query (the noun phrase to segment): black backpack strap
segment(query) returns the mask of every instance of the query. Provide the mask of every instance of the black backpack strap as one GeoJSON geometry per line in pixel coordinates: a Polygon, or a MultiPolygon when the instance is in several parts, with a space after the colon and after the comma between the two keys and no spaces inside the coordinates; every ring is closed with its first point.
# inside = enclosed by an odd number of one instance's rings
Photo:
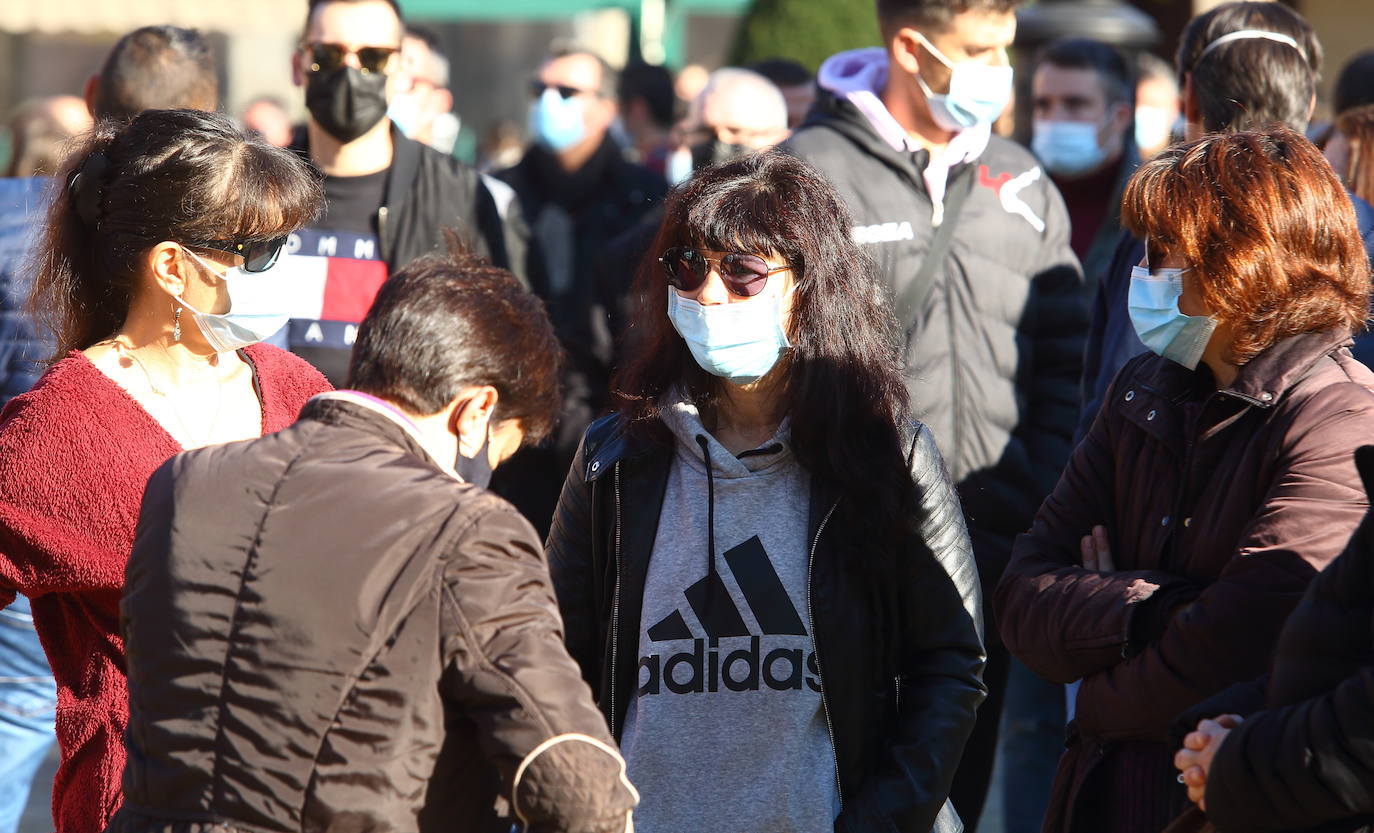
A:
{"type": "Polygon", "coordinates": [[[963,207],[972,191],[976,175],[975,166],[969,163],[951,177],[944,198],[944,216],[941,224],[937,227],[927,254],[914,278],[894,301],[894,311],[900,324],[908,332],[917,324],[922,309],[934,287],[935,277],[948,252],[963,207]]]}

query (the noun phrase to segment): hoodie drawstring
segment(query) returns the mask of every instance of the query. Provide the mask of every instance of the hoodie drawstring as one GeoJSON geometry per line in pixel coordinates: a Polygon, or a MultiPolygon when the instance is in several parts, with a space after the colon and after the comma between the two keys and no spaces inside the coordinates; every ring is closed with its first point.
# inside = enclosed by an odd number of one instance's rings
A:
{"type": "Polygon", "coordinates": [[[714,596],[716,587],[719,582],[717,575],[715,556],[714,523],[714,479],[707,438],[699,433],[695,438],[702,450],[705,464],[708,489],[708,576],[712,579],[707,585],[706,608],[708,612],[714,608],[714,596]]]}

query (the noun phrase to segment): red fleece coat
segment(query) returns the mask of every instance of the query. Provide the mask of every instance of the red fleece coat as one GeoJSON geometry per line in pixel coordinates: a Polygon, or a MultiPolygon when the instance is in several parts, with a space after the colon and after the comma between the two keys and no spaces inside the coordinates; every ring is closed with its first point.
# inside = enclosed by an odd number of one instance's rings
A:
{"type": "MultiPolygon", "coordinates": [[[[119,618],[121,592],[145,485],[156,468],[183,449],[128,393],[76,351],[50,368],[31,391],[12,400],[0,414],[0,610],[12,601],[16,591],[31,597],[35,624],[56,678],[58,693],[56,728],[62,756],[54,784],[53,811],[58,833],[99,833],[119,806],[125,754],[123,735],[128,719],[127,686],[119,618]]],[[[244,351],[254,366],[261,393],[264,434],[292,424],[307,399],[330,388],[324,377],[299,357],[266,345],[253,345],[244,351]]]]}

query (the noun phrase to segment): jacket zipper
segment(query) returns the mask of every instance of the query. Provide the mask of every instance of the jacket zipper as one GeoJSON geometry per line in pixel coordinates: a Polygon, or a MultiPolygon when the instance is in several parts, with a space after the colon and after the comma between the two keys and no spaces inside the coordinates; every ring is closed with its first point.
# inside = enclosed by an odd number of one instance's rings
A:
{"type": "Polygon", "coordinates": [[[960,366],[958,348],[958,335],[955,329],[956,323],[953,308],[953,293],[944,267],[941,263],[932,272],[932,280],[944,280],[945,301],[950,339],[949,343],[951,372],[951,391],[952,403],[951,412],[954,416],[951,422],[951,429],[953,453],[951,457],[956,467],[962,467],[963,463],[962,433],[958,416],[961,403],[960,366]]]}
{"type": "Polygon", "coordinates": [[[838,505],[838,500],[826,514],[818,528],[812,544],[808,561],[807,594],[807,608],[811,626],[811,639],[817,666],[817,675],[820,682],[820,692],[822,700],[822,708],[831,745],[833,763],[838,797],[841,810],[843,809],[843,796],[838,759],[838,754],[830,711],[827,700],[822,661],[816,634],[816,623],[812,601],[812,588],[815,556],[821,535],[838,505]]]}
{"type": "Polygon", "coordinates": [[[387,220],[389,212],[387,205],[380,206],[377,213],[378,229],[378,241],[379,251],[384,261],[390,255],[386,240],[386,234],[387,220]]]}
{"type": "Polygon", "coordinates": [[[614,552],[615,566],[615,577],[612,610],[612,635],[610,677],[610,709],[609,722],[613,735],[618,738],[619,734],[616,725],[616,688],[619,633],[619,616],[621,585],[621,507],[620,484],[620,465],[617,461],[613,474],[614,482],[615,516],[614,552]]]}
{"type": "Polygon", "coordinates": [[[895,703],[895,709],[898,715],[900,715],[900,697],[901,675],[894,675],[895,703]]]}

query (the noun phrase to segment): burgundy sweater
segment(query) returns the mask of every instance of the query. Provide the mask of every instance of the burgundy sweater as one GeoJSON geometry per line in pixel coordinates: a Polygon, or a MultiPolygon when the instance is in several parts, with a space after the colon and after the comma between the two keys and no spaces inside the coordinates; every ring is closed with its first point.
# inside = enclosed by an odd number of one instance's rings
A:
{"type": "MultiPolygon", "coordinates": [[[[58,685],[56,728],[62,757],[53,788],[53,813],[58,833],[100,833],[119,805],[125,754],[123,734],[128,721],[127,686],[119,619],[121,591],[146,481],[158,466],[183,449],[142,406],[80,353],[75,352],[50,368],[31,391],[12,400],[0,414],[0,610],[20,591],[31,598],[34,620],[58,685]]],[[[254,367],[261,393],[264,434],[290,426],[309,397],[331,389],[323,376],[303,360],[269,345],[254,345],[244,350],[254,367]]]]}

